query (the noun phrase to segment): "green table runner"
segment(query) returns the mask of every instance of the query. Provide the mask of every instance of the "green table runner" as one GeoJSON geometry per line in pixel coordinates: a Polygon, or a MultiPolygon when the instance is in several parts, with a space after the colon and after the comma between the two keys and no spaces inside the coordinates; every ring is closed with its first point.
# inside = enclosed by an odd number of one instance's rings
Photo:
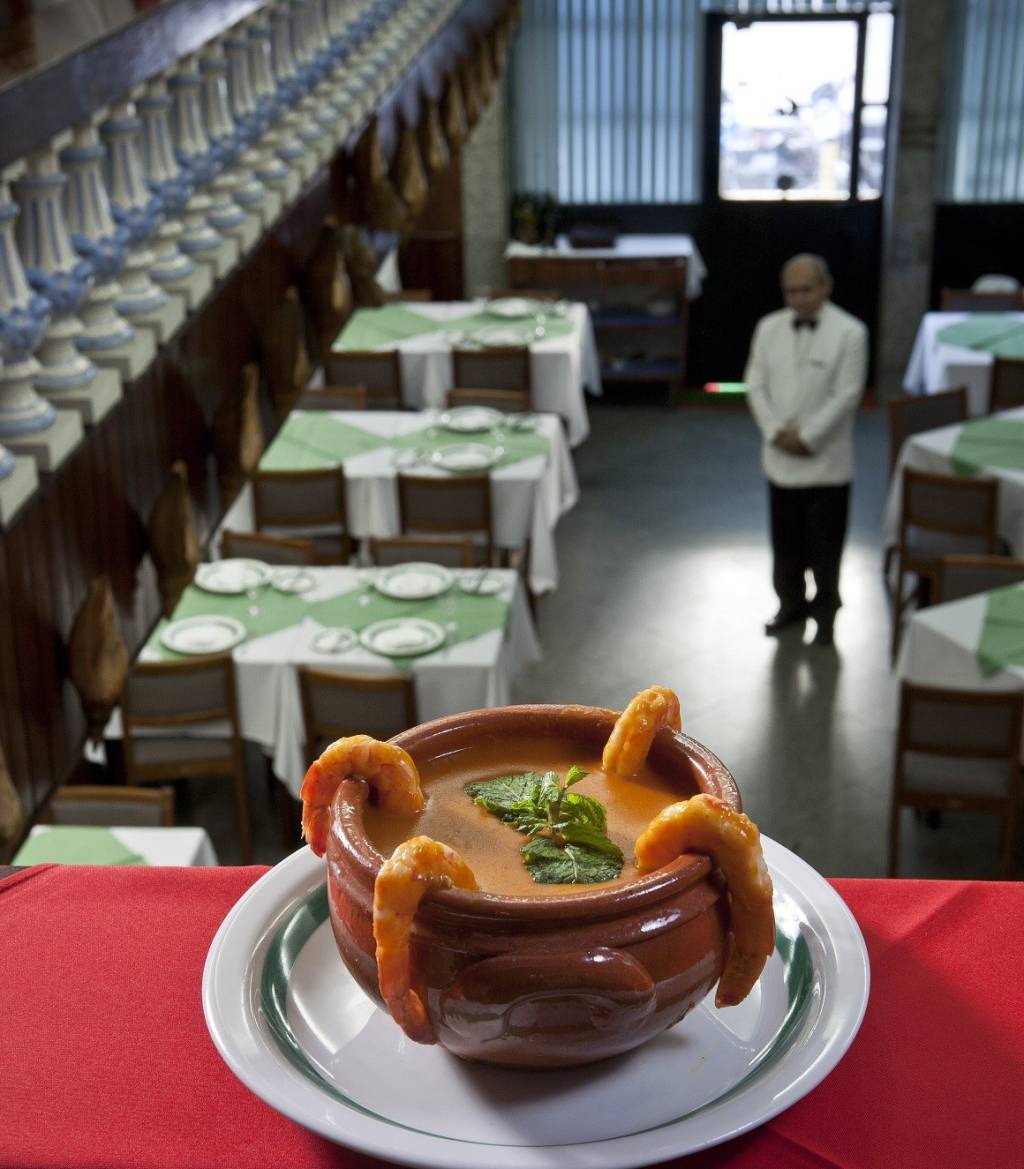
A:
{"type": "Polygon", "coordinates": [[[992,313],[971,314],[967,319],[942,328],[936,335],[937,341],[1004,355],[1002,348],[1003,344],[1014,345],[1024,342],[1024,322],[1004,315],[992,313]]]}
{"type": "Polygon", "coordinates": [[[31,865],[43,863],[54,863],[100,865],[146,865],[144,858],[127,847],[106,827],[58,825],[28,838],[11,862],[16,865],[31,865]]]}
{"type": "Polygon", "coordinates": [[[481,329],[498,326],[518,332],[522,345],[570,334],[575,330],[575,323],[564,316],[546,312],[543,323],[544,335],[537,338],[535,331],[538,321],[534,318],[508,318],[483,311],[471,312],[464,316],[441,319],[435,319],[413,311],[400,304],[390,304],[379,308],[358,310],[335,340],[332,348],[338,351],[375,349],[394,346],[404,340],[432,333],[461,332],[471,344],[481,329]]]}
{"type": "Polygon", "coordinates": [[[964,424],[958,437],[951,456],[954,473],[968,475],[990,468],[1024,470],[1024,422],[996,417],[986,417],[968,421],[964,424]]]}
{"type": "Polygon", "coordinates": [[[550,446],[547,438],[532,430],[503,429],[500,443],[494,433],[464,434],[446,430],[440,426],[427,426],[396,437],[382,437],[331,417],[329,413],[292,411],[279,433],[260,461],[263,470],[306,470],[333,466],[347,458],[384,448],[422,451],[426,457],[442,447],[468,441],[485,444],[493,449],[501,445],[505,451],[495,466],[505,466],[536,455],[546,455],[550,446]]]}
{"type": "MultiPolygon", "coordinates": [[[[244,625],[250,638],[263,636],[298,625],[308,617],[325,626],[350,626],[358,633],[374,622],[390,618],[412,616],[436,622],[446,628],[448,647],[468,640],[488,631],[504,627],[509,604],[499,597],[464,593],[456,584],[441,596],[425,600],[398,601],[380,594],[371,584],[354,586],[351,590],[325,600],[310,602],[301,594],[281,593],[267,585],[255,601],[246,596],[229,596],[207,593],[194,587],[187,588],[174,613],[173,620],[203,614],[235,617],[244,625]],[[249,609],[254,604],[260,608],[257,616],[250,616],[249,609]]],[[[149,639],[147,648],[165,660],[179,660],[184,656],[166,648],[158,639],[168,621],[162,619],[149,639]]],[[[400,668],[407,668],[413,658],[390,658],[400,668]]]]}
{"type": "Polygon", "coordinates": [[[1024,666],[1024,589],[1012,586],[995,590],[987,597],[985,615],[980,638],[976,653],[981,671],[987,675],[1009,666],[1024,666]]]}

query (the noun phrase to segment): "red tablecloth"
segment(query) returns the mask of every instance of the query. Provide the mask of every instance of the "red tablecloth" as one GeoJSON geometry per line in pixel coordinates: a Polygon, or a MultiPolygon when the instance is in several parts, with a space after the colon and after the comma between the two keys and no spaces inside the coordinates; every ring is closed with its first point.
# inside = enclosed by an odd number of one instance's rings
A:
{"type": "MultiPolygon", "coordinates": [[[[0,881],[0,1165],[5,1169],[93,1167],[97,1169],[286,1169],[371,1169],[383,1164],[332,1145],[272,1111],[229,1072],[208,1038],[201,1006],[201,977],[207,947],[229,908],[264,870],[260,868],[163,869],[38,866],[0,881]]],[[[1024,1164],[1024,884],[835,880],[834,885],[857,916],[871,955],[872,991],[865,1021],[848,1054],[825,1081],[795,1106],[749,1135],[677,1163],[687,1169],[885,1169],[1017,1169],[1024,1164]]]]}

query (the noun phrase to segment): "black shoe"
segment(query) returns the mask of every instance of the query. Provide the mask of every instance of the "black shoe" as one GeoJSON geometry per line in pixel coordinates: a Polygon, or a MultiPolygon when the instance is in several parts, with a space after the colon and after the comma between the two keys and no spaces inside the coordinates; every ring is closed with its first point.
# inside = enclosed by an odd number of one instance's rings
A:
{"type": "Polygon", "coordinates": [[[799,624],[803,624],[806,620],[806,613],[799,610],[780,610],[775,617],[765,624],[764,628],[767,635],[772,636],[788,628],[799,624]]]}
{"type": "Polygon", "coordinates": [[[812,640],[814,645],[826,647],[832,647],[834,643],[833,630],[833,626],[832,622],[818,622],[816,632],[812,640]]]}

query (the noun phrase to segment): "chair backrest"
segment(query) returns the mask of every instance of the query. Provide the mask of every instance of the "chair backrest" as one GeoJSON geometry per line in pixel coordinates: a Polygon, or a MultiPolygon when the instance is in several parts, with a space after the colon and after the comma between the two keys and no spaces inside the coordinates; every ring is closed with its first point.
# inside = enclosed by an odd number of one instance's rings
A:
{"type": "Polygon", "coordinates": [[[367,388],[363,385],[331,385],[320,388],[306,389],[295,404],[297,409],[312,411],[320,410],[333,411],[366,410],[368,403],[367,388]]]}
{"type": "Polygon", "coordinates": [[[1003,358],[996,356],[993,366],[989,403],[989,413],[1024,406],[1024,359],[1003,358]]]}
{"type": "Polygon", "coordinates": [[[171,786],[143,787],[121,785],[69,785],[58,788],[49,802],[42,818],[43,822],[58,825],[86,825],[171,827],[174,823],[174,794],[171,786]]]}
{"type": "Polygon", "coordinates": [[[963,555],[958,554],[939,557],[935,599],[937,603],[947,602],[1024,582],[1024,559],[1017,559],[995,555],[963,555]]]}
{"type": "Polygon", "coordinates": [[[915,528],[977,538],[980,550],[991,553],[996,550],[996,523],[998,503],[998,481],[991,478],[972,478],[923,472],[908,467],[903,470],[902,489],[901,544],[905,546],[908,530],[915,528]]]}
{"type": "Polygon", "coordinates": [[[221,535],[221,553],[226,558],[251,558],[275,565],[307,565],[315,562],[315,546],[312,540],[306,538],[277,536],[264,533],[224,530],[221,535]]]}
{"type": "Polygon", "coordinates": [[[904,681],[901,686],[900,712],[897,739],[897,752],[900,757],[906,752],[962,758],[991,759],[1006,758],[1008,786],[1019,770],[1024,712],[1024,692],[959,690],[925,686],[904,681]]]}
{"type": "Polygon", "coordinates": [[[487,406],[505,413],[528,412],[532,406],[530,393],[524,390],[504,390],[459,387],[448,390],[447,403],[449,408],[464,406],[487,406]]]}
{"type": "Polygon", "coordinates": [[[300,666],[298,672],[304,720],[307,754],[311,760],[319,755],[330,742],[343,736],[365,733],[383,741],[418,723],[414,685],[410,676],[373,676],[349,674],[300,666]]]}
{"type": "Polygon", "coordinates": [[[381,567],[412,562],[428,562],[450,567],[469,567],[473,565],[473,545],[470,539],[427,537],[418,538],[406,536],[383,538],[374,538],[369,541],[370,562],[381,567]]]}
{"type": "Polygon", "coordinates": [[[902,445],[910,435],[956,423],[966,421],[968,414],[966,387],[958,387],[937,393],[902,397],[891,399],[889,405],[890,474],[895,465],[902,445]]]}
{"type": "Polygon", "coordinates": [[[493,552],[493,537],[490,480],[488,475],[461,475],[454,477],[423,476],[401,473],[397,476],[401,530],[403,534],[441,532],[480,535],[486,540],[486,558],[489,563],[493,552]]]}
{"type": "Polygon", "coordinates": [[[261,530],[266,527],[306,527],[316,525],[338,525],[344,530],[346,526],[346,491],[343,468],[337,467],[308,470],[260,470],[253,481],[253,495],[256,527],[261,530]]]}
{"type": "Polygon", "coordinates": [[[1019,291],[976,291],[972,289],[943,288],[941,295],[941,311],[992,312],[1016,311],[1024,307],[1024,299],[1019,291]]]}
{"type": "Polygon", "coordinates": [[[513,390],[530,392],[531,387],[530,351],[526,345],[485,349],[472,349],[454,348],[452,353],[454,388],[513,390]]]}
{"type": "Polygon", "coordinates": [[[368,406],[375,407],[400,408],[404,405],[404,397],[399,352],[397,348],[388,350],[330,351],[326,356],[324,364],[325,381],[330,385],[362,385],[366,389],[368,406]]]}

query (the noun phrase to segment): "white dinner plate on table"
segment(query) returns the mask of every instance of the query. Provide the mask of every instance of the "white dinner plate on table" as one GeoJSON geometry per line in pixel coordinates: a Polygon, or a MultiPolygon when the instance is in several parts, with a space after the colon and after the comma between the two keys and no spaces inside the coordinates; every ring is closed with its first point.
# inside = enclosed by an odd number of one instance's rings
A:
{"type": "Polygon", "coordinates": [[[262,587],[271,577],[271,567],[265,563],[254,559],[240,558],[229,558],[207,563],[202,563],[197,567],[194,579],[195,585],[204,591],[224,595],[240,595],[251,589],[262,587]]]}
{"type": "Polygon", "coordinates": [[[488,301],[485,306],[485,310],[488,314],[508,319],[521,319],[535,316],[539,313],[545,311],[548,306],[534,299],[522,297],[506,297],[488,301]]]}
{"type": "Polygon", "coordinates": [[[160,632],[160,640],[164,647],[180,654],[197,655],[220,653],[241,643],[246,637],[246,629],[242,622],[232,616],[210,615],[197,615],[172,621],[160,632]]]}
{"type": "Polygon", "coordinates": [[[309,590],[316,585],[316,577],[305,568],[285,566],[277,569],[271,575],[270,584],[277,591],[290,594],[298,594],[309,590]]]}
{"type": "Polygon", "coordinates": [[[448,444],[432,452],[431,461],[433,465],[449,471],[470,472],[489,470],[500,460],[504,452],[502,447],[493,447],[479,443],[448,444]]]}
{"type": "Polygon", "coordinates": [[[488,347],[521,347],[534,340],[536,335],[533,328],[526,329],[500,325],[483,327],[475,331],[473,338],[478,344],[488,347]]]}
{"type": "Polygon", "coordinates": [[[453,574],[443,566],[427,562],[409,562],[378,571],[373,580],[374,587],[383,595],[399,600],[427,599],[441,595],[451,587],[454,579],[453,574]]]}
{"type": "Polygon", "coordinates": [[[442,645],[445,640],[445,630],[435,622],[418,618],[404,617],[381,620],[364,628],[359,639],[364,648],[383,656],[396,657],[417,656],[428,653],[442,645]]]}
{"type": "Polygon", "coordinates": [[[387,1161],[446,1169],[624,1169],[674,1159],[738,1136],[784,1111],[822,1081],[842,1058],[860,1027],[868,999],[869,967],[861,931],[843,901],[817,872],[785,848],[761,836],[775,887],[777,949],[744,1004],[718,1012],[710,995],[679,1024],[635,1051],[588,1067],[527,1074],[458,1060],[439,1047],[410,1043],[396,1024],[365,996],[338,957],[328,916],[325,863],[304,847],[263,876],[228,913],[208,952],[203,979],[203,1007],[210,1036],[230,1068],[254,1093],[287,1117],[333,1141],[387,1161]]]}
{"type": "Polygon", "coordinates": [[[459,586],[462,591],[473,595],[490,596],[495,595],[502,590],[503,582],[500,576],[487,570],[482,571],[474,570],[463,574],[460,579],[459,586]]]}
{"type": "Polygon", "coordinates": [[[358,636],[351,627],[329,627],[319,631],[311,638],[310,645],[314,652],[322,654],[339,654],[345,652],[355,646],[358,642],[358,636]]]}
{"type": "Polygon", "coordinates": [[[463,406],[444,411],[439,418],[440,425],[447,430],[462,433],[475,433],[486,432],[504,423],[506,417],[502,412],[487,406],[463,406]]]}

